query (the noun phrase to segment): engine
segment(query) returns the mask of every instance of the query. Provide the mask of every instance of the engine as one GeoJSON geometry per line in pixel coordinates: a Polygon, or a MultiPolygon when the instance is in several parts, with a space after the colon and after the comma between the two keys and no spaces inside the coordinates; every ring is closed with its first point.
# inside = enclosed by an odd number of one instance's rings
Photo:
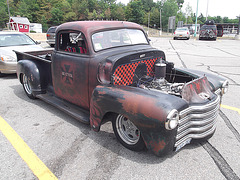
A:
{"type": "Polygon", "coordinates": [[[156,91],[160,91],[164,93],[175,95],[181,97],[181,92],[183,87],[185,83],[171,83],[166,80],[166,65],[161,59],[160,61],[154,64],[154,75],[153,77],[146,75],[146,73],[144,71],[145,68],[140,66],[138,66],[135,72],[134,78],[135,86],[139,87],[140,88],[156,91]]]}

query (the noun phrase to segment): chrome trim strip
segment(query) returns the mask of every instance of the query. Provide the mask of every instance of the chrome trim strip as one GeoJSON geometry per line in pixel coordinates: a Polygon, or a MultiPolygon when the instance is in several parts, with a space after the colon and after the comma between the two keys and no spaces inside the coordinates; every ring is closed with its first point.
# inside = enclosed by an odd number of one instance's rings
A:
{"type": "Polygon", "coordinates": [[[217,105],[215,108],[210,111],[200,114],[190,114],[179,120],[179,124],[180,126],[188,122],[189,120],[194,119],[201,119],[206,118],[212,115],[213,114],[215,114],[218,110],[220,106],[221,105],[217,105]]]}
{"type": "Polygon", "coordinates": [[[220,97],[218,95],[216,99],[217,100],[215,100],[212,102],[208,104],[201,106],[191,106],[184,110],[180,112],[180,118],[186,114],[191,113],[193,111],[202,111],[210,108],[217,105],[217,103],[218,105],[220,101],[220,97]]]}
{"type": "Polygon", "coordinates": [[[200,134],[189,134],[183,138],[177,141],[176,140],[175,147],[176,147],[180,145],[182,143],[189,139],[200,139],[212,134],[213,134],[216,128],[216,126],[215,124],[212,128],[207,131],[204,132],[200,134]]]}
{"type": "Polygon", "coordinates": [[[208,124],[212,122],[217,118],[218,114],[219,113],[215,113],[215,114],[207,119],[205,119],[201,121],[190,121],[187,123],[183,125],[178,128],[177,132],[180,133],[191,126],[203,126],[208,124]]]}
{"type": "Polygon", "coordinates": [[[201,133],[208,130],[209,129],[215,125],[217,121],[217,119],[215,119],[215,120],[204,126],[200,127],[192,127],[187,129],[181,133],[177,134],[176,139],[177,140],[178,140],[187,135],[191,133],[201,133]]]}

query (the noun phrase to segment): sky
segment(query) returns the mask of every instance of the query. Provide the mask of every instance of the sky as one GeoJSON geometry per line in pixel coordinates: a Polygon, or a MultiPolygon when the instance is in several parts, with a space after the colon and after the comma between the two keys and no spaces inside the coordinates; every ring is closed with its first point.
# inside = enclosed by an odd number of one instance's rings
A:
{"type": "MultiPolygon", "coordinates": [[[[235,19],[237,15],[238,17],[240,14],[240,0],[198,0],[199,1],[198,10],[198,17],[202,12],[203,16],[207,17],[206,16],[207,10],[207,3],[208,5],[208,16],[214,16],[229,17],[229,19],[235,19]]],[[[185,10],[185,8],[188,2],[192,7],[193,13],[196,13],[197,5],[197,0],[188,0],[184,0],[184,6],[182,9],[183,13],[185,10]]],[[[126,4],[131,0],[117,0],[117,2],[121,2],[125,4],[126,4]]],[[[154,0],[155,3],[158,0],[154,0]]]]}

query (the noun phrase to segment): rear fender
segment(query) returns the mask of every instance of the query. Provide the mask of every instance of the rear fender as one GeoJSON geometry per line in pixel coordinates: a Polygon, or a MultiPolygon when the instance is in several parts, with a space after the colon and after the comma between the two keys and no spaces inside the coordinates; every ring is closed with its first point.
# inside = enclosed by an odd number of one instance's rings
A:
{"type": "MultiPolygon", "coordinates": [[[[23,83],[22,76],[24,74],[28,76],[29,78],[29,82],[32,89],[33,96],[34,95],[38,95],[36,94],[43,93],[46,89],[46,80],[44,83],[44,79],[46,79],[44,74],[39,72],[43,72],[41,67],[34,62],[35,61],[27,60],[19,60],[17,64],[17,75],[20,82],[23,83]]],[[[48,71],[48,69],[45,70],[48,71]]]]}
{"type": "Polygon", "coordinates": [[[172,130],[166,130],[165,126],[165,122],[168,114],[171,110],[176,109],[179,111],[187,107],[188,106],[185,101],[180,98],[166,94],[158,92],[133,87],[125,86],[103,86],[101,85],[96,87],[94,91],[91,99],[90,110],[90,122],[91,126],[95,131],[99,131],[104,115],[109,112],[113,112],[119,114],[121,114],[126,117],[134,123],[141,132],[142,136],[147,148],[153,151],[155,154],[160,155],[168,153],[172,151],[175,141],[176,129],[172,130]]]}

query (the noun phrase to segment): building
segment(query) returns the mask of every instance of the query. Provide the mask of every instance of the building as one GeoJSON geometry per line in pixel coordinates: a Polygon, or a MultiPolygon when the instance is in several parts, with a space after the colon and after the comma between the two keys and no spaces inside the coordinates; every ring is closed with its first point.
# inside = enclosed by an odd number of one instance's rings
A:
{"type": "Polygon", "coordinates": [[[8,25],[10,30],[13,30],[21,32],[28,33],[30,32],[30,23],[28,19],[29,18],[23,17],[10,17],[9,23],[8,25]]]}
{"type": "Polygon", "coordinates": [[[42,33],[42,24],[38,23],[30,23],[30,31],[33,32],[31,31],[38,33],[42,33]]]}

